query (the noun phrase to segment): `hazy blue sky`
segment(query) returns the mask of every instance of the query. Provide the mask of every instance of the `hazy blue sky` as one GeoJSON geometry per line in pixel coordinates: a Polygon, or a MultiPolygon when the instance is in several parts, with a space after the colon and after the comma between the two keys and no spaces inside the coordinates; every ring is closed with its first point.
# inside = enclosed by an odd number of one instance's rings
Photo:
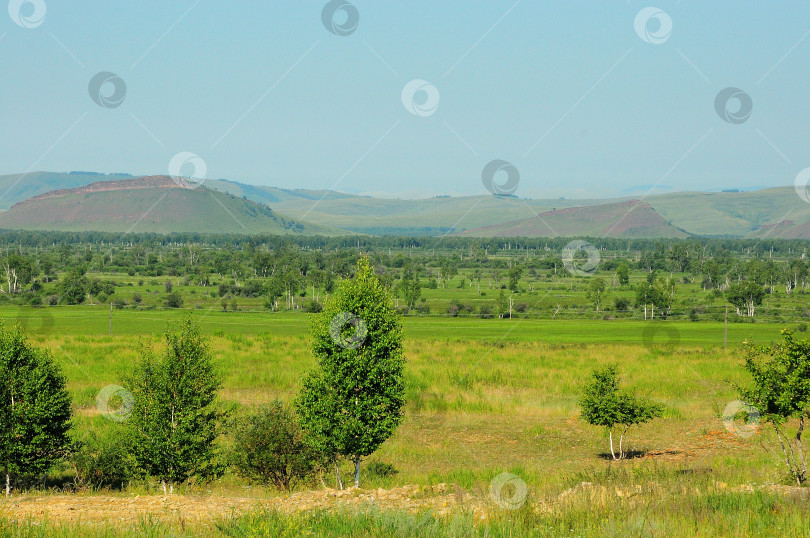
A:
{"type": "MultiPolygon", "coordinates": [[[[636,32],[636,15],[651,4],[633,1],[351,1],[360,17],[356,29],[331,34],[321,20],[325,1],[47,1],[43,19],[33,3],[12,0],[8,14],[0,10],[0,152],[3,174],[32,170],[167,173],[172,156],[185,151],[197,154],[207,165],[207,176],[289,188],[332,188],[349,192],[396,195],[484,194],[481,171],[493,158],[511,162],[520,172],[519,197],[620,195],[639,186],[661,184],[678,190],[791,185],[797,173],[810,165],[810,2],[658,0],[653,18],[636,32]],[[89,95],[88,84],[101,71],[115,72],[126,85],[124,101],[114,109],[97,105],[89,95]],[[736,124],[724,121],[715,109],[716,95],[729,86],[743,90],[754,104],[749,118],[736,124]],[[431,83],[440,99],[435,111],[419,91],[411,113],[402,103],[402,89],[415,78],[431,83]]],[[[334,16],[339,30],[345,22],[345,11],[334,16]]],[[[733,114],[740,103],[732,99],[727,109],[733,114]]]]}

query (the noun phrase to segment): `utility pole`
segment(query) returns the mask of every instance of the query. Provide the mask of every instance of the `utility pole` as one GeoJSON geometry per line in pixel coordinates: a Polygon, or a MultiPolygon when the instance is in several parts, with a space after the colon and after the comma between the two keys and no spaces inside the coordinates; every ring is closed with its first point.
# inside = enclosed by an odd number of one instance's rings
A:
{"type": "Polygon", "coordinates": [[[725,312],[724,333],[724,344],[723,349],[726,350],[727,339],[728,319],[728,305],[726,305],[725,308],[725,312]]]}
{"type": "Polygon", "coordinates": [[[108,335],[111,336],[112,328],[112,321],[113,305],[111,301],[110,306],[109,326],[109,330],[108,335]]]}

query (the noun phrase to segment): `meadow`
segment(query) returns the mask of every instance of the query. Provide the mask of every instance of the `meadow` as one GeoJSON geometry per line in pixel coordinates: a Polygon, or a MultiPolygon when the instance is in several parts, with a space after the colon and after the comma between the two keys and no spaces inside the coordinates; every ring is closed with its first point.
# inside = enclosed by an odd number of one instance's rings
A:
{"type": "MultiPolygon", "coordinates": [[[[341,504],[302,512],[259,508],[209,521],[191,521],[165,516],[130,524],[18,518],[6,500],[3,532],[10,535],[92,533],[98,534],[313,535],[490,535],[748,535],[762,532],[799,535],[808,533],[805,490],[793,487],[777,461],[775,437],[768,425],[760,425],[750,438],[725,427],[720,415],[727,404],[737,398],[733,383],[748,382],[740,365],[742,341],[768,343],[779,339],[779,330],[790,323],[729,323],[727,349],[723,349],[723,323],[624,319],[494,319],[405,316],[407,417],[395,435],[368,459],[361,478],[361,489],[374,491],[412,485],[432,493],[439,484],[453,492],[452,509],[408,510],[361,503],[355,510],[341,504]],[[610,461],[606,433],[581,421],[576,400],[592,369],[611,362],[619,363],[625,387],[667,406],[663,417],[630,431],[629,448],[635,457],[619,462],[610,461]],[[493,502],[489,489],[494,477],[506,471],[526,482],[527,499],[517,510],[506,509],[493,502]],[[365,471],[373,461],[393,465],[397,474],[382,477],[365,471]]],[[[277,398],[288,402],[296,394],[303,374],[315,364],[309,349],[309,313],[206,309],[113,310],[111,335],[109,305],[83,305],[45,308],[3,307],[0,311],[6,322],[21,322],[35,343],[51,350],[65,372],[74,401],[76,432],[113,432],[121,425],[100,415],[95,400],[100,388],[120,382],[136,359],[138,343],[160,344],[160,334],[191,314],[208,337],[223,378],[222,399],[239,411],[277,398]]],[[[259,502],[285,495],[227,474],[211,483],[186,485],[180,494],[190,498],[252,498],[259,502]]],[[[87,503],[101,495],[125,498],[159,495],[154,484],[138,483],[113,492],[84,491],[76,497],[87,503]]],[[[70,468],[62,467],[46,488],[21,493],[22,498],[58,495],[70,482],[70,468]]],[[[300,490],[335,487],[334,477],[325,474],[323,483],[304,484],[300,490]]]]}

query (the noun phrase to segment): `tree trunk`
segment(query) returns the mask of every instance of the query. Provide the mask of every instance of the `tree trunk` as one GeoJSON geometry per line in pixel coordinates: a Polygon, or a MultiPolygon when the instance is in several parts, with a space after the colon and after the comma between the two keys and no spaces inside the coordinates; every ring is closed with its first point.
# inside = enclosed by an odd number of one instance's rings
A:
{"type": "Polygon", "coordinates": [[[7,498],[10,494],[10,475],[7,470],[5,475],[6,479],[6,485],[5,492],[7,498]]]}
{"type": "Polygon", "coordinates": [[[161,483],[164,496],[167,495],[167,489],[165,480],[162,480],[161,483]]]}
{"type": "Polygon", "coordinates": [[[355,465],[354,480],[354,485],[355,487],[359,487],[360,470],[360,456],[356,456],[354,461],[355,465]]]}
{"type": "Polygon", "coordinates": [[[344,487],[340,473],[337,460],[334,461],[334,462],[336,477],[337,483],[339,487],[340,491],[344,489],[344,487]]]}
{"type": "Polygon", "coordinates": [[[609,434],[610,446],[611,454],[614,460],[617,460],[614,450],[612,434],[612,429],[609,430],[609,434]]]}

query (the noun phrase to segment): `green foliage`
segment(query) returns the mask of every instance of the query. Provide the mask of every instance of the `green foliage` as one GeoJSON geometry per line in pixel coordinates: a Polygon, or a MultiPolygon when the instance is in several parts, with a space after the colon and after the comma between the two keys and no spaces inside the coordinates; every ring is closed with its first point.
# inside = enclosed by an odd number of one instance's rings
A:
{"type": "Polygon", "coordinates": [[[421,285],[418,276],[409,267],[404,273],[399,287],[402,292],[406,305],[409,309],[413,309],[422,292],[421,289],[421,285]]]}
{"type": "Polygon", "coordinates": [[[0,428],[0,463],[8,481],[9,475],[40,474],[51,468],[55,462],[65,454],[70,442],[68,434],[71,420],[71,400],[61,370],[48,352],[31,346],[18,326],[10,331],[0,323],[0,428]]]}
{"type": "Polygon", "coordinates": [[[238,474],[262,484],[272,484],[279,488],[290,490],[300,481],[311,475],[320,465],[322,456],[304,440],[302,431],[292,410],[277,400],[270,404],[259,408],[256,412],[235,421],[233,433],[235,440],[230,459],[238,474]]]}
{"type": "Polygon", "coordinates": [[[312,350],[317,359],[317,367],[306,378],[296,403],[302,423],[319,451],[333,457],[344,456],[355,463],[355,484],[359,479],[359,463],[362,458],[371,454],[390,437],[402,421],[405,390],[403,376],[403,336],[401,318],[366,257],[360,257],[354,278],[340,281],[337,290],[324,305],[323,311],[314,318],[312,328],[312,350]]]}
{"type": "Polygon", "coordinates": [[[179,293],[173,292],[167,295],[165,303],[165,306],[169,308],[181,308],[183,305],[183,300],[179,293]]]}
{"type": "Polygon", "coordinates": [[[111,488],[122,489],[126,483],[137,474],[135,463],[126,439],[121,437],[117,429],[104,435],[90,432],[80,441],[76,441],[72,446],[68,460],[75,473],[75,486],[80,489],[88,488],[92,489],[111,488]]]}
{"type": "Polygon", "coordinates": [[[741,400],[756,408],[761,418],[774,426],[787,465],[796,481],[801,485],[807,478],[807,469],[802,441],[802,435],[806,419],[810,417],[810,343],[806,340],[796,341],[789,330],[782,330],[783,342],[768,346],[758,346],[748,343],[744,368],[751,376],[753,384],[746,388],[738,387],[741,400]],[[798,419],[799,424],[796,434],[785,440],[785,428],[789,419],[798,419]]]}
{"type": "Polygon", "coordinates": [[[620,285],[628,285],[629,281],[630,268],[626,262],[620,262],[616,268],[616,273],[617,279],[620,285]]]}
{"type": "Polygon", "coordinates": [[[76,270],[74,269],[62,277],[57,286],[57,290],[61,299],[58,301],[62,304],[74,305],[83,303],[89,287],[89,280],[81,269],[76,270]]]}
{"type": "Polygon", "coordinates": [[[621,440],[629,427],[647,422],[662,415],[665,406],[619,391],[618,367],[614,365],[609,365],[604,368],[593,372],[591,382],[585,386],[579,402],[582,418],[592,425],[607,427],[611,440],[611,453],[616,460],[624,457],[621,440]],[[622,427],[619,452],[617,459],[613,449],[613,429],[617,426],[622,427]]]}
{"type": "Polygon", "coordinates": [[[606,286],[604,279],[600,277],[593,277],[590,281],[588,289],[588,298],[594,302],[596,311],[598,312],[606,286]]]}
{"type": "Polygon", "coordinates": [[[220,431],[220,422],[225,415],[217,401],[217,392],[221,385],[220,375],[215,370],[209,347],[190,318],[182,326],[179,334],[167,332],[165,336],[166,348],[162,357],[158,358],[145,345],[141,350],[141,357],[127,383],[127,388],[134,396],[133,411],[126,425],[131,437],[133,455],[140,470],[172,486],[176,482],[182,482],[193,476],[204,478],[215,476],[221,469],[216,460],[217,452],[215,443],[220,431]]]}
{"type": "Polygon", "coordinates": [[[727,300],[737,309],[737,313],[741,314],[744,308],[748,316],[753,316],[755,311],[755,307],[761,304],[765,295],[765,291],[761,285],[751,281],[741,281],[730,285],[726,293],[727,300]]]}

